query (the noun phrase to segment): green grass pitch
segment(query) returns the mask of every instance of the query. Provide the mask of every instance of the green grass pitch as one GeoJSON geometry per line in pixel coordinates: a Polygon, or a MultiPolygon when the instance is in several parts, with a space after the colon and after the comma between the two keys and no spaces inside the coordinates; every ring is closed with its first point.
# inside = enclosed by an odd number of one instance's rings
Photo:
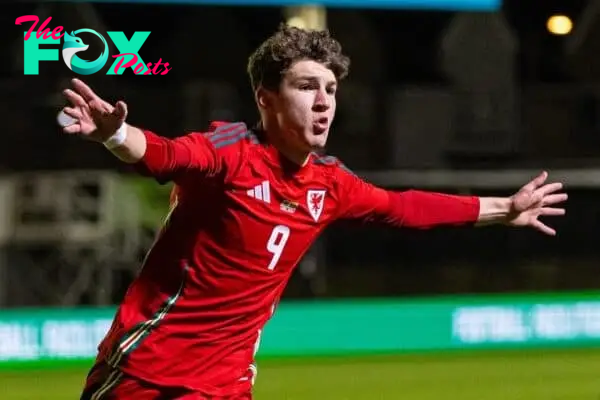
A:
{"type": "MultiPolygon", "coordinates": [[[[382,399],[435,400],[445,399],[468,400],[595,400],[600,399],[600,350],[582,349],[578,350],[553,350],[503,351],[465,354],[459,353],[357,357],[344,357],[267,360],[260,361],[255,393],[256,400],[378,400],[382,399]]],[[[80,366],[29,369],[4,366],[0,369],[0,400],[56,400],[77,399],[88,367],[80,366]]]]}

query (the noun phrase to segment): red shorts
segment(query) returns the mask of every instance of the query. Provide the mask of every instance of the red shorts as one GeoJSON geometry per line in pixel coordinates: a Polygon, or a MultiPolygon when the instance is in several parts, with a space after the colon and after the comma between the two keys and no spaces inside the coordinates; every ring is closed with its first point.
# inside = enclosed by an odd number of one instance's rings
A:
{"type": "Polygon", "coordinates": [[[250,393],[233,397],[221,397],[207,396],[187,389],[175,388],[167,388],[151,384],[123,373],[118,369],[111,367],[104,363],[98,363],[92,369],[88,375],[85,387],[80,400],[252,400],[252,394],[250,393]]]}

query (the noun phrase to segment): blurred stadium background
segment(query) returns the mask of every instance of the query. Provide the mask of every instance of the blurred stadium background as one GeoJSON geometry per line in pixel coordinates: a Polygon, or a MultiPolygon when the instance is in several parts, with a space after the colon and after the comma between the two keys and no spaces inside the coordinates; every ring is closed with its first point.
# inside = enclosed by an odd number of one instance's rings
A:
{"type": "MultiPolygon", "coordinates": [[[[567,217],[553,223],[560,235],[550,239],[534,232],[498,228],[404,231],[346,223],[333,225],[302,262],[291,281],[278,313],[266,329],[260,353],[257,399],[340,399],[582,400],[600,397],[600,245],[600,90],[600,0],[503,1],[472,0],[374,1],[329,0],[322,6],[304,6],[288,1],[167,1],[122,0],[111,2],[4,2],[1,23],[3,61],[0,65],[2,140],[0,147],[0,400],[76,399],[96,347],[166,212],[170,187],[138,179],[99,146],[61,135],[54,118],[64,103],[60,93],[73,75],[62,62],[40,62],[39,75],[24,75],[24,29],[13,24],[20,15],[53,16],[48,27],[89,28],[99,31],[152,31],[139,53],[146,62],[168,61],[173,69],[165,76],[105,75],[108,66],[85,79],[107,99],[128,101],[131,122],[170,136],[205,128],[211,119],[255,121],[256,114],[244,67],[249,53],[283,21],[312,28],[329,27],[353,59],[350,77],[341,87],[330,150],[365,179],[392,189],[419,188],[457,193],[510,194],[543,168],[567,183],[570,198],[567,217]]],[[[100,51],[91,44],[89,60],[100,51]]]]}

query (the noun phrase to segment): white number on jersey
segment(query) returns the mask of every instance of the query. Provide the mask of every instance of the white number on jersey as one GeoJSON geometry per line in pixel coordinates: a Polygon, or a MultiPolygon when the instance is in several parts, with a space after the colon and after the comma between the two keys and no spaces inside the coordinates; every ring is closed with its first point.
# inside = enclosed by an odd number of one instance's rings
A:
{"type": "Polygon", "coordinates": [[[269,238],[266,246],[268,251],[273,255],[268,267],[269,270],[273,270],[276,266],[284,249],[290,234],[290,229],[286,226],[282,225],[278,225],[274,227],[274,228],[269,238]]]}

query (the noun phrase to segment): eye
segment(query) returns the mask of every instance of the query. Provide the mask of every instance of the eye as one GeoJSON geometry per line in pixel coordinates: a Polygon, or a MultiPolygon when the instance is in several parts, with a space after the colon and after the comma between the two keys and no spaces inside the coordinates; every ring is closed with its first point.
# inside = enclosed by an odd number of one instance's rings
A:
{"type": "Polygon", "coordinates": [[[336,89],[338,89],[334,87],[330,87],[328,88],[327,89],[327,93],[330,95],[334,95],[336,93],[336,89]]]}

